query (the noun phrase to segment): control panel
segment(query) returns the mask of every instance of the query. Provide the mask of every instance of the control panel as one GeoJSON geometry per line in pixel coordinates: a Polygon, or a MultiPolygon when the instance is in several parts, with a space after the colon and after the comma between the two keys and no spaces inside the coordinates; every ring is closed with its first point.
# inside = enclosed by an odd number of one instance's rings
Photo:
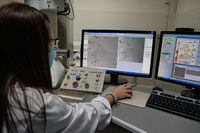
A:
{"type": "Polygon", "coordinates": [[[105,69],[100,69],[77,67],[70,67],[62,83],[60,88],[63,89],[79,91],[93,92],[96,93],[102,93],[106,71],[105,69]]]}

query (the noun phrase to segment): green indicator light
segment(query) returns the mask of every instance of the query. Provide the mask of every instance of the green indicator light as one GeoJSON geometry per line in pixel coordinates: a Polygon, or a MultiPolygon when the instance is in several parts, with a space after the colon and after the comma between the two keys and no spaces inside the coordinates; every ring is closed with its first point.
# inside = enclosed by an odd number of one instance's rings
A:
{"type": "Polygon", "coordinates": [[[169,39],[169,41],[173,41],[173,39],[169,39]]]}
{"type": "Polygon", "coordinates": [[[166,44],[170,44],[172,43],[168,43],[166,44]]]}
{"type": "Polygon", "coordinates": [[[164,39],[164,41],[168,41],[168,39],[164,39]]]}
{"type": "Polygon", "coordinates": [[[158,76],[158,78],[161,78],[161,76],[158,76]]]}

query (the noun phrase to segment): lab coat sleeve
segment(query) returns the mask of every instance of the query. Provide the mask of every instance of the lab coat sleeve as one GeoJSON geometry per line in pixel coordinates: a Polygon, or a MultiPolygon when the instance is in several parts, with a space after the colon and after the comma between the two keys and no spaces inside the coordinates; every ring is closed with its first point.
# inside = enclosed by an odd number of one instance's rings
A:
{"type": "MultiPolygon", "coordinates": [[[[46,118],[47,122],[46,127],[46,132],[57,132],[84,133],[91,133],[95,132],[95,131],[98,125],[98,129],[101,130],[105,128],[110,122],[111,118],[111,108],[110,104],[106,98],[100,97],[94,99],[90,102],[84,103],[68,103],[63,100],[55,95],[53,95],[49,93],[45,93],[44,96],[46,111],[46,118]]],[[[39,114],[35,119],[37,123],[36,125],[39,125],[39,114]]]]}

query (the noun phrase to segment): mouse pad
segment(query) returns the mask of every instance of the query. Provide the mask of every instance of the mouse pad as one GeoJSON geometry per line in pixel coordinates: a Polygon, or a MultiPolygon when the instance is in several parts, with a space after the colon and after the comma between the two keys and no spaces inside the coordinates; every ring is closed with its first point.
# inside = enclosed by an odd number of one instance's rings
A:
{"type": "MultiPolygon", "coordinates": [[[[141,108],[145,108],[146,104],[147,101],[150,95],[149,93],[142,92],[133,90],[133,94],[131,98],[129,99],[118,100],[118,102],[131,105],[136,106],[141,108]]],[[[104,90],[102,94],[104,95],[109,92],[111,92],[117,87],[109,87],[105,90],[104,90]]]]}

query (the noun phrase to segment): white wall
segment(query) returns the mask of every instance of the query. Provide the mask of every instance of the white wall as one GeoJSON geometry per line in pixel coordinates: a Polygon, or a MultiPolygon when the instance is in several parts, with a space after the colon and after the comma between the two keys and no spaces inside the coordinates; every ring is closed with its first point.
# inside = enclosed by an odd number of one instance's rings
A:
{"type": "MultiPolygon", "coordinates": [[[[102,1],[96,0],[74,0],[74,8],[76,16],[74,22],[74,41],[80,44],[81,38],[81,33],[82,29],[112,29],[135,30],[154,30],[158,33],[163,30],[174,30],[174,25],[176,9],[177,0],[119,0],[100,0],[102,1]],[[166,4],[168,2],[171,4],[166,4]],[[168,18],[169,15],[169,20],[168,18]]],[[[155,80],[152,78],[156,83],[156,85],[164,89],[179,92],[182,90],[182,86],[164,82],[162,81],[155,80]]],[[[154,86],[154,83],[145,78],[138,78],[138,84],[145,85],[154,86]]],[[[126,76],[129,83],[133,83],[133,77],[126,76]]],[[[155,70],[155,65],[156,61],[154,61],[154,72],[155,70]]]]}
{"type": "Polygon", "coordinates": [[[158,32],[158,33],[163,30],[169,30],[173,29],[173,15],[175,7],[174,4],[175,0],[74,0],[74,8],[76,17],[74,21],[74,41],[79,41],[80,43],[81,37],[81,33],[82,29],[110,29],[131,30],[154,30],[158,32]],[[170,15],[168,21],[168,10],[170,6],[170,15]],[[164,3],[171,1],[169,5],[164,3]],[[168,22],[168,27],[167,25],[168,22]]]}
{"type": "Polygon", "coordinates": [[[199,16],[200,10],[200,0],[178,0],[177,8],[177,12],[175,22],[175,28],[182,27],[190,28],[194,28],[196,32],[197,31],[200,31],[200,14],[199,16]]]}

